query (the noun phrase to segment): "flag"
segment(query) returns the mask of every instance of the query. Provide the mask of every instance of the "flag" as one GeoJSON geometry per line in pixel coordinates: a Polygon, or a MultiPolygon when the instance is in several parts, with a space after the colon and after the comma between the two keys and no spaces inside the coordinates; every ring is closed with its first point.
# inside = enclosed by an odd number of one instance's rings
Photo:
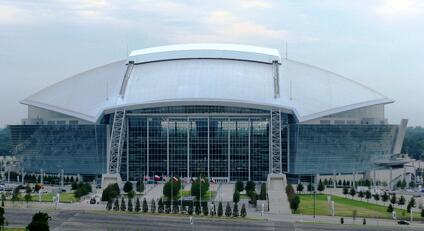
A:
{"type": "Polygon", "coordinates": [[[192,177],[190,181],[192,182],[190,183],[194,183],[194,181],[195,181],[192,177]]]}
{"type": "Polygon", "coordinates": [[[212,183],[216,183],[215,179],[211,178],[210,182],[212,183]]]}
{"type": "Polygon", "coordinates": [[[149,176],[145,175],[147,176],[144,176],[144,180],[147,181],[149,180],[149,176]]]}
{"type": "Polygon", "coordinates": [[[205,182],[204,178],[200,178],[200,180],[202,183],[206,183],[205,182]]]}
{"type": "Polygon", "coordinates": [[[174,176],[173,179],[173,181],[178,182],[178,178],[174,176]]]}
{"type": "Polygon", "coordinates": [[[160,176],[156,175],[154,175],[154,179],[155,181],[159,181],[160,180],[160,176]]]}

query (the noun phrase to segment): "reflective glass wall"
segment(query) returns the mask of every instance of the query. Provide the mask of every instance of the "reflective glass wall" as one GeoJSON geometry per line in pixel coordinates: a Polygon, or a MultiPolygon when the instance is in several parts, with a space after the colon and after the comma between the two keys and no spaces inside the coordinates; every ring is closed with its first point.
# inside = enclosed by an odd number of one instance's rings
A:
{"type": "Polygon", "coordinates": [[[344,173],[361,172],[368,171],[376,167],[375,163],[382,160],[389,159],[392,153],[392,149],[398,127],[397,125],[318,125],[292,124],[290,127],[290,173],[294,174],[313,175],[318,173],[323,174],[344,173]]]}
{"type": "Polygon", "coordinates": [[[177,107],[170,107],[152,108],[127,112],[128,128],[128,145],[124,143],[124,148],[121,169],[121,175],[123,179],[137,180],[147,175],[194,177],[203,176],[233,180],[265,180],[269,171],[269,111],[250,109],[213,106],[179,106],[177,107]]]}
{"type": "Polygon", "coordinates": [[[95,175],[100,174],[106,171],[106,125],[10,125],[12,142],[18,157],[20,159],[25,172],[39,172],[41,168],[46,173],[58,173],[62,168],[66,174],[74,174],[95,175]]]}

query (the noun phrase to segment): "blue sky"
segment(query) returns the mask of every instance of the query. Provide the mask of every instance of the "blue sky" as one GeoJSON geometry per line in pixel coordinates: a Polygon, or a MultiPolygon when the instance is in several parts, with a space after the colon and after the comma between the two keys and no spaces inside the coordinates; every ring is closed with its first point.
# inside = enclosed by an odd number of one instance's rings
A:
{"type": "Polygon", "coordinates": [[[16,1],[0,0],[0,105],[2,109],[0,115],[0,127],[18,123],[26,114],[26,107],[17,102],[39,90],[74,74],[99,65],[125,58],[128,50],[166,44],[200,42],[224,42],[248,44],[277,48],[284,51],[284,45],[287,40],[289,58],[325,68],[364,84],[395,100],[394,104],[388,105],[386,111],[390,123],[399,123],[401,118],[410,118],[410,125],[424,125],[424,1],[412,0],[346,1],[329,0],[319,1],[245,1],[241,0],[187,1],[154,0],[150,1],[62,0],[16,1]]]}

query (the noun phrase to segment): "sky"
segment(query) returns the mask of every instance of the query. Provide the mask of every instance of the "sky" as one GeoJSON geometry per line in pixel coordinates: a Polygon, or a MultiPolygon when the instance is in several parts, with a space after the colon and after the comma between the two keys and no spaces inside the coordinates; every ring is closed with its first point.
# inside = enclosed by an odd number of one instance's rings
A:
{"type": "Polygon", "coordinates": [[[391,123],[399,123],[402,118],[408,118],[411,126],[424,125],[424,1],[414,0],[365,0],[347,1],[333,0],[311,1],[294,0],[290,1],[232,0],[199,1],[189,0],[185,1],[157,0],[140,1],[134,0],[111,1],[103,0],[44,0],[32,1],[0,0],[0,127],[18,123],[26,116],[27,110],[19,101],[52,84],[85,70],[118,60],[125,59],[129,51],[153,46],[183,43],[212,42],[236,43],[269,47],[279,49],[284,55],[286,42],[288,58],[314,65],[337,73],[368,86],[397,101],[386,106],[386,115],[391,123]]]}

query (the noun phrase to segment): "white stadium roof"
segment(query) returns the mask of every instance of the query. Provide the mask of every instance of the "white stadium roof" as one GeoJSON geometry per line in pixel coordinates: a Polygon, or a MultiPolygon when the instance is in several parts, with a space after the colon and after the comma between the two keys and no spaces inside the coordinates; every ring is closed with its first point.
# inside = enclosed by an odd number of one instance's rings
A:
{"type": "Polygon", "coordinates": [[[363,107],[394,102],[391,99],[358,83],[328,71],[292,60],[282,59],[277,50],[259,47],[228,44],[185,44],[150,48],[134,51],[130,55],[128,59],[98,67],[71,77],[40,91],[25,99],[21,103],[61,113],[88,121],[95,122],[106,112],[112,112],[115,107],[135,108],[156,105],[199,104],[213,104],[258,107],[277,107],[293,112],[300,122],[309,120],[336,113],[363,107]],[[274,97],[272,61],[280,62],[279,71],[280,97],[274,97]],[[120,96],[120,90],[129,61],[135,63],[128,79],[124,96],[120,96]]]}

